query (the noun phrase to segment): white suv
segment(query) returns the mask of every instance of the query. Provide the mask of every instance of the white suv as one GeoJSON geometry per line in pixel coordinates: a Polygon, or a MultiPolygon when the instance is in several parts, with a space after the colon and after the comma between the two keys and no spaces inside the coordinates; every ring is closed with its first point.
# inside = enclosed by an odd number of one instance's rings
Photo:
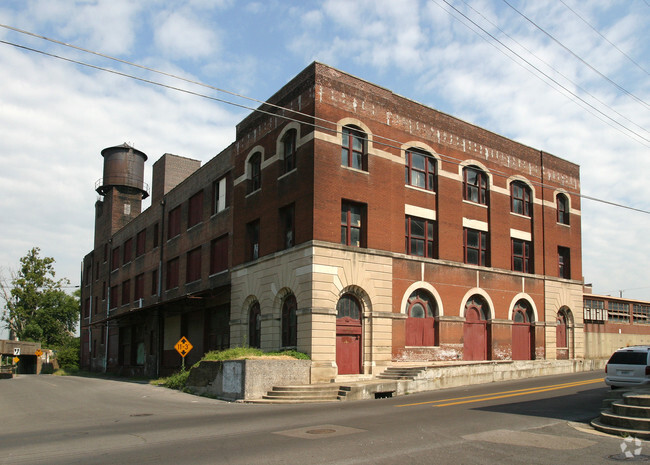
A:
{"type": "Polygon", "coordinates": [[[650,353],[650,346],[634,346],[618,349],[611,357],[606,366],[606,374],[605,383],[613,388],[620,387],[630,387],[646,385],[650,385],[650,363],[649,359],[650,353]]]}

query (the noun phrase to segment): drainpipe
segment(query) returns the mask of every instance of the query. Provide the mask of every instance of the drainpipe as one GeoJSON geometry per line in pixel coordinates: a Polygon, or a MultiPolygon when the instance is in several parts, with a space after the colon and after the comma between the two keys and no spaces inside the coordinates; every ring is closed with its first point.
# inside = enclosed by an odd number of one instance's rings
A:
{"type": "Polygon", "coordinates": [[[164,327],[162,311],[160,309],[162,290],[162,280],[163,268],[164,248],[165,240],[164,242],[165,207],[166,203],[164,198],[160,201],[161,209],[161,215],[159,232],[160,236],[159,241],[160,246],[159,257],[158,274],[157,297],[158,306],[157,313],[158,320],[156,366],[156,377],[158,378],[160,375],[161,362],[163,350],[163,335],[164,327]]]}
{"type": "Polygon", "coordinates": [[[109,338],[108,336],[109,330],[108,323],[108,319],[111,302],[111,293],[112,285],[111,287],[112,263],[113,254],[112,249],[112,236],[108,241],[110,252],[108,263],[109,263],[109,268],[107,289],[108,293],[107,297],[106,314],[106,319],[105,323],[106,327],[105,336],[105,352],[103,372],[106,373],[107,371],[108,347],[108,342],[109,338]]]}
{"type": "Polygon", "coordinates": [[[545,211],[544,188],[545,190],[544,174],[543,151],[539,151],[540,156],[541,178],[541,188],[542,210],[542,263],[544,279],[544,284],[542,293],[544,305],[544,313],[545,333],[544,337],[545,349],[545,359],[548,360],[547,347],[548,347],[546,334],[546,330],[548,323],[546,316],[546,275],[547,271],[546,266],[546,248],[545,211]]]}

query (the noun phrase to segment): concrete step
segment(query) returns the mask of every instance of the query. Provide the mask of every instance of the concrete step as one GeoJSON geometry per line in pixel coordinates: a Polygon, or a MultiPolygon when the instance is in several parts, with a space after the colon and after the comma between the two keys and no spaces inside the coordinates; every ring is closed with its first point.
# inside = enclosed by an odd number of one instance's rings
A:
{"type": "Polygon", "coordinates": [[[313,390],[295,391],[268,391],[266,395],[268,397],[278,398],[301,397],[313,397],[317,398],[326,397],[337,397],[339,390],[337,389],[332,391],[317,391],[313,390]]]}
{"type": "Polygon", "coordinates": [[[388,367],[386,370],[377,376],[378,379],[395,380],[414,380],[422,371],[426,370],[426,367],[388,367]]]}
{"type": "Polygon", "coordinates": [[[615,427],[639,431],[645,431],[650,433],[650,418],[639,418],[614,414],[611,410],[605,410],[601,412],[600,421],[602,424],[615,427]]]}
{"type": "Polygon", "coordinates": [[[319,384],[315,385],[301,385],[275,386],[261,398],[250,402],[261,403],[298,403],[325,402],[336,401],[339,393],[339,386],[336,384],[319,384]]]}
{"type": "Polygon", "coordinates": [[[627,405],[633,405],[646,407],[650,407],[650,395],[646,394],[643,394],[632,392],[628,393],[623,393],[622,397],[624,401],[627,405]]]}
{"type": "Polygon", "coordinates": [[[274,386],[270,392],[284,392],[288,393],[297,392],[337,392],[340,386],[333,384],[325,386],[315,385],[289,386],[274,386]]]}
{"type": "Polygon", "coordinates": [[[303,399],[296,399],[292,398],[280,399],[272,398],[274,399],[267,399],[263,398],[261,399],[256,399],[246,400],[245,403],[268,404],[290,404],[313,403],[320,403],[335,402],[339,402],[338,398],[328,399],[319,399],[315,400],[303,399]]]}
{"type": "Polygon", "coordinates": [[[591,420],[591,426],[595,429],[602,432],[621,436],[625,437],[630,436],[635,437],[641,439],[650,439],[650,432],[643,430],[637,430],[621,427],[612,426],[607,424],[602,423],[599,419],[591,420]]]}
{"type": "Polygon", "coordinates": [[[614,415],[630,417],[639,418],[650,418],[650,407],[646,406],[635,405],[631,405],[623,401],[620,400],[612,402],[611,406],[611,410],[614,415]]]}

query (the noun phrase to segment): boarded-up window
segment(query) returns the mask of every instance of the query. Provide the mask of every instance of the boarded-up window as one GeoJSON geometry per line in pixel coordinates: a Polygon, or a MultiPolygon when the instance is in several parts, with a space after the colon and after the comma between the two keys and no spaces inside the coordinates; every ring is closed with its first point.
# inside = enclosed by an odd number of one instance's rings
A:
{"type": "Polygon", "coordinates": [[[201,278],[201,251],[203,250],[199,247],[194,249],[187,253],[186,281],[187,283],[202,279],[201,278]]]}
{"type": "Polygon", "coordinates": [[[158,273],[158,269],[156,269],[152,271],[151,276],[151,295],[157,295],[158,293],[158,284],[159,278],[158,273]]]}
{"type": "Polygon", "coordinates": [[[153,248],[154,248],[158,247],[159,243],[159,226],[157,222],[153,227],[153,248]]]}
{"type": "Polygon", "coordinates": [[[136,237],[136,257],[138,257],[144,254],[145,253],[146,243],[146,229],[144,229],[138,233],[136,237]]]}
{"type": "Polygon", "coordinates": [[[131,291],[130,280],[125,280],[122,284],[122,297],[121,304],[124,305],[130,303],[131,299],[130,297],[131,293],[131,291]]]}
{"type": "Polygon", "coordinates": [[[179,206],[170,211],[168,217],[168,233],[167,238],[170,239],[179,235],[180,233],[180,216],[181,210],[179,206]]]}
{"type": "Polygon", "coordinates": [[[228,269],[228,234],[211,241],[210,258],[210,273],[211,275],[222,271],[228,269]]]}
{"type": "Polygon", "coordinates": [[[189,199],[188,212],[188,228],[189,228],[203,221],[203,191],[199,191],[189,199]]]}
{"type": "Polygon", "coordinates": [[[144,295],[144,275],[143,273],[136,276],[135,279],[134,300],[137,301],[145,296],[144,295]]]}
{"type": "Polygon", "coordinates": [[[111,270],[115,270],[119,268],[120,264],[119,253],[119,247],[117,247],[112,250],[111,270]]]}
{"type": "Polygon", "coordinates": [[[123,250],[123,264],[125,264],[131,261],[132,259],[133,248],[132,247],[132,238],[130,238],[124,243],[123,250]]]}
{"type": "Polygon", "coordinates": [[[173,259],[172,259],[167,262],[166,277],[166,289],[171,289],[179,286],[179,261],[178,257],[173,259]]]}
{"type": "Polygon", "coordinates": [[[112,309],[116,308],[118,305],[118,286],[113,286],[110,288],[109,303],[109,308],[112,309]]]}

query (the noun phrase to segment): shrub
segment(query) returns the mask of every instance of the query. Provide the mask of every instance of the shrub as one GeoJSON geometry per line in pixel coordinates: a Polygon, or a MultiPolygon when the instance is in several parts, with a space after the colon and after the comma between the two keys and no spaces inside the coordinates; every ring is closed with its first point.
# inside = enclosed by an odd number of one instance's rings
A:
{"type": "Polygon", "coordinates": [[[79,370],[80,352],[80,339],[70,337],[60,346],[56,347],[56,359],[60,367],[68,372],[75,372],[79,370]]]}

